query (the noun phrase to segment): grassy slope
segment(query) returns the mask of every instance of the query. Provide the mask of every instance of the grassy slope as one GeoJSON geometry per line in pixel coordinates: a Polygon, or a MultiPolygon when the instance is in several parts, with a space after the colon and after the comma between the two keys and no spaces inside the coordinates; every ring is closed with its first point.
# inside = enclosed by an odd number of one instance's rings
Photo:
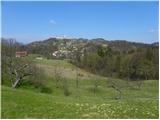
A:
{"type": "Polygon", "coordinates": [[[2,89],[2,118],[158,118],[158,81],[153,81],[149,80],[144,82],[141,89],[137,90],[137,86],[135,82],[125,82],[122,80],[116,80],[114,79],[123,92],[123,100],[114,100],[115,96],[117,96],[117,92],[111,88],[107,87],[109,78],[106,78],[92,74],[78,68],[78,72],[82,73],[84,76],[79,78],[79,87],[80,88],[76,89],[75,82],[76,73],[75,68],[76,67],[64,60],[49,60],[45,59],[41,60],[36,60],[34,55],[29,57],[37,62],[38,66],[43,68],[48,76],[46,80],[47,85],[52,89],[53,93],[48,95],[35,92],[32,90],[27,90],[23,88],[18,89],[14,90],[10,88],[3,86],[2,89]],[[62,88],[56,88],[54,78],[53,79],[54,74],[55,66],[62,72],[63,77],[66,77],[69,85],[69,90],[71,91],[71,95],[68,97],[64,97],[62,88]],[[93,80],[99,79],[99,84],[98,89],[94,95],[93,93],[93,84],[94,86],[93,80]],[[131,87],[124,87],[129,86],[131,87]]]}
{"type": "MultiPolygon", "coordinates": [[[[137,90],[137,83],[135,82],[126,82],[122,80],[118,79],[113,79],[100,76],[90,73],[78,68],[78,72],[84,75],[79,77],[79,85],[78,94],[84,96],[94,97],[94,94],[92,93],[94,84],[94,82],[97,78],[98,82],[98,89],[96,95],[97,96],[99,97],[112,98],[116,96],[116,93],[114,89],[110,88],[108,88],[108,84],[109,80],[114,80],[117,84],[118,87],[121,87],[122,92],[123,90],[124,97],[129,98],[133,98],[137,97],[144,98],[158,98],[158,86],[157,82],[159,81],[149,81],[143,82],[142,89],[143,90],[137,90]],[[131,86],[129,87],[124,87],[126,86],[131,86]]],[[[76,76],[76,67],[73,65],[64,60],[48,60],[44,59],[42,60],[36,60],[36,61],[38,64],[38,66],[43,68],[48,76],[48,83],[50,87],[54,87],[52,88],[55,93],[53,92],[54,95],[56,95],[56,92],[60,90],[61,89],[55,89],[54,73],[55,67],[56,65],[59,72],[60,71],[62,76],[69,79],[68,80],[69,87],[72,92],[72,96],[76,95],[76,80],[75,82],[76,76]]]]}
{"type": "Polygon", "coordinates": [[[89,97],[87,101],[84,101],[80,99],[74,99],[70,97],[58,97],[39,93],[35,93],[30,91],[18,89],[14,90],[10,88],[2,86],[2,118],[158,118],[158,100],[150,99],[151,100],[146,99],[138,100],[118,100],[120,101],[112,100],[108,100],[100,101],[90,98],[89,97]]]}

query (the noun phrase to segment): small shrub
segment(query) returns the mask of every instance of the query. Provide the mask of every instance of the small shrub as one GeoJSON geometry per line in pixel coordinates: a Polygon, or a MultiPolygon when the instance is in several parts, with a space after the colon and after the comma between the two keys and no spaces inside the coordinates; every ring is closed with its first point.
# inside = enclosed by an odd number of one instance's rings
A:
{"type": "Polygon", "coordinates": [[[64,89],[64,94],[65,96],[69,96],[71,94],[68,89],[64,89]]]}
{"type": "Polygon", "coordinates": [[[68,83],[66,78],[62,78],[63,89],[64,93],[65,96],[69,96],[71,93],[70,94],[68,83]]]}
{"type": "Polygon", "coordinates": [[[43,93],[48,93],[48,94],[52,93],[52,91],[49,87],[43,86],[42,86],[40,91],[43,93]]]}

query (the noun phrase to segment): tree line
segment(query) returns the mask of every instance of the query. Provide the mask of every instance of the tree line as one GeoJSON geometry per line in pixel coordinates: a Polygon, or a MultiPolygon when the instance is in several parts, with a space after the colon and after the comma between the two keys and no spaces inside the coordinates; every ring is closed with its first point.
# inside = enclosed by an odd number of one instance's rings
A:
{"type": "Polygon", "coordinates": [[[77,59],[72,60],[72,63],[76,64],[76,65],[94,73],[109,77],[124,78],[122,79],[131,80],[138,80],[159,79],[159,47],[157,46],[148,46],[139,48],[136,50],[126,51],[120,51],[116,50],[109,46],[105,45],[98,45],[97,47],[97,51],[95,52],[90,52],[86,51],[84,52],[84,56],[79,59],[81,57],[77,56],[77,59]]]}

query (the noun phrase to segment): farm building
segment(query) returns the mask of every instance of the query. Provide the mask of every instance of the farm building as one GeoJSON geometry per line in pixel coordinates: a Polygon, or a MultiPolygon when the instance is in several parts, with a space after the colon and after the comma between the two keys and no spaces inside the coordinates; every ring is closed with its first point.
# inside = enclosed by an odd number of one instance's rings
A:
{"type": "Polygon", "coordinates": [[[27,51],[20,51],[16,52],[16,57],[23,57],[27,56],[27,51]]]}

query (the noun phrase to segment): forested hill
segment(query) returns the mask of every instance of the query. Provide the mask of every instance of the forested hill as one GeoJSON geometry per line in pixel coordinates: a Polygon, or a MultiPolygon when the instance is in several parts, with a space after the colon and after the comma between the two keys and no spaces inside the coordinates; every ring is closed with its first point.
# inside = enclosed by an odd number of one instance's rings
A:
{"type": "MultiPolygon", "coordinates": [[[[86,39],[82,38],[76,39],[62,39],[54,38],[50,38],[42,41],[38,41],[30,43],[27,46],[28,50],[32,52],[38,52],[37,50],[40,48],[46,48],[42,51],[45,53],[46,56],[45,50],[46,51],[48,55],[49,53],[47,52],[54,52],[59,46],[63,44],[63,47],[68,47],[66,48],[73,47],[78,47],[78,46],[82,48],[91,46],[94,47],[98,46],[99,45],[104,45],[104,44],[109,46],[114,49],[119,51],[128,52],[135,51],[140,48],[149,47],[158,46],[158,42],[156,42],[152,44],[139,43],[126,41],[127,40],[114,40],[112,41],[106,40],[102,38],[91,39],[91,40],[86,39]]],[[[40,49],[39,53],[41,51],[40,49]]]]}
{"type": "Polygon", "coordinates": [[[40,54],[41,54],[49,58],[64,59],[70,59],[72,63],[76,65],[92,72],[100,74],[106,76],[116,77],[120,77],[128,79],[158,79],[158,74],[159,68],[158,70],[159,62],[158,58],[159,52],[159,45],[158,43],[148,44],[132,42],[130,42],[123,40],[118,40],[110,41],[100,38],[90,40],[81,38],[77,39],[64,39],[50,38],[48,39],[43,41],[33,42],[29,44],[28,44],[26,48],[29,53],[40,54]]]}
{"type": "Polygon", "coordinates": [[[123,40],[108,41],[101,38],[94,39],[90,40],[81,38],[77,39],[67,39],[49,38],[49,39],[41,41],[33,42],[24,46],[20,46],[21,50],[26,50],[30,54],[37,54],[42,55],[49,59],[67,59],[72,63],[75,65],[93,73],[98,74],[109,77],[114,77],[126,79],[131,79],[135,80],[142,79],[159,79],[159,43],[147,44],[142,43],[130,42],[123,40]]]}

